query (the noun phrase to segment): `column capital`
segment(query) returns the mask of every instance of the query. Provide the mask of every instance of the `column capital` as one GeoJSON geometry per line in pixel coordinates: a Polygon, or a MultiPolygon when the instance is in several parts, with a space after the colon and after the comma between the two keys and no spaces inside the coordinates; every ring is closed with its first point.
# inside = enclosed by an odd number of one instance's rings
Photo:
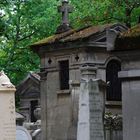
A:
{"type": "Polygon", "coordinates": [[[95,79],[96,77],[97,66],[96,68],[94,65],[93,65],[86,64],[82,65],[81,69],[80,67],[81,73],[82,78],[87,79],[95,79]]]}

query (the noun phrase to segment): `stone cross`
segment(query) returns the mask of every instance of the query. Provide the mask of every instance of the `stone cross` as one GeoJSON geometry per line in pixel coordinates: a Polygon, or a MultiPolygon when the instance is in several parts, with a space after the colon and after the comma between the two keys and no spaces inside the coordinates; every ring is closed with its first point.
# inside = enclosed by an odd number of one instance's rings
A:
{"type": "Polygon", "coordinates": [[[62,14],[62,25],[65,24],[65,25],[69,25],[69,22],[68,17],[69,13],[71,13],[73,9],[72,6],[69,5],[68,2],[69,4],[68,0],[62,0],[62,6],[58,6],[58,12],[61,12],[62,14]]]}

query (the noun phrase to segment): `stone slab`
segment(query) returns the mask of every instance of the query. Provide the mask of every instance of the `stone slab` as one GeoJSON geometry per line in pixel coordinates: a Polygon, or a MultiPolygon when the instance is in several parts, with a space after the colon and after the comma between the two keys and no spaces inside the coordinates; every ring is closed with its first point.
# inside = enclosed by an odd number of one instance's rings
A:
{"type": "Polygon", "coordinates": [[[104,94],[105,88],[102,88],[105,86],[101,80],[93,79],[95,80],[90,79],[89,81],[83,80],[81,81],[80,92],[79,109],[78,125],[77,140],[94,140],[92,139],[99,140],[104,140],[104,125],[103,121],[104,109],[104,94]]]}
{"type": "Polygon", "coordinates": [[[132,81],[128,82],[124,82],[123,85],[123,94],[122,98],[123,104],[122,102],[123,108],[123,139],[126,140],[130,140],[134,139],[135,140],[139,140],[140,136],[140,118],[139,120],[140,116],[139,108],[140,104],[140,93],[139,95],[140,87],[140,81],[132,81]]]}
{"type": "Polygon", "coordinates": [[[131,70],[127,71],[121,71],[119,74],[119,76],[122,80],[122,102],[123,120],[123,140],[139,140],[140,138],[140,114],[139,110],[140,104],[140,70],[131,70]]]}
{"type": "Polygon", "coordinates": [[[15,89],[13,88],[14,89],[8,88],[0,88],[0,139],[3,140],[15,140],[16,134],[16,128],[15,117],[16,119],[15,114],[15,99],[14,95],[15,89]]]}
{"type": "Polygon", "coordinates": [[[132,79],[136,78],[140,78],[140,70],[130,70],[126,71],[122,71],[118,73],[119,78],[123,79],[134,78],[132,79]]]}

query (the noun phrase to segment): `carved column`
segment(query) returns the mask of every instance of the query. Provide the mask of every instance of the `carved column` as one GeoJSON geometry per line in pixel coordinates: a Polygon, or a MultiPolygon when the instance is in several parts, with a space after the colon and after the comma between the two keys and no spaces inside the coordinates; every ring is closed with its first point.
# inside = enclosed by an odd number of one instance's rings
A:
{"type": "Polygon", "coordinates": [[[96,79],[95,80],[96,74],[96,68],[91,66],[85,65],[85,66],[81,68],[81,78],[79,104],[79,110],[78,123],[77,140],[104,140],[104,125],[103,121],[104,109],[104,100],[105,84],[102,80],[96,79]]]}

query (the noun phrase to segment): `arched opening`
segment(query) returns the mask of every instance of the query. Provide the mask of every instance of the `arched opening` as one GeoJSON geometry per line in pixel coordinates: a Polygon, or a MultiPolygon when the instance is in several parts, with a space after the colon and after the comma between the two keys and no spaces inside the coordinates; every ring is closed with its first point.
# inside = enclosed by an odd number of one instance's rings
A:
{"type": "Polygon", "coordinates": [[[107,65],[106,70],[106,76],[107,88],[107,92],[106,97],[107,101],[121,101],[122,92],[121,87],[121,81],[118,77],[118,72],[121,71],[121,63],[119,61],[115,60],[111,60],[107,65]]]}

